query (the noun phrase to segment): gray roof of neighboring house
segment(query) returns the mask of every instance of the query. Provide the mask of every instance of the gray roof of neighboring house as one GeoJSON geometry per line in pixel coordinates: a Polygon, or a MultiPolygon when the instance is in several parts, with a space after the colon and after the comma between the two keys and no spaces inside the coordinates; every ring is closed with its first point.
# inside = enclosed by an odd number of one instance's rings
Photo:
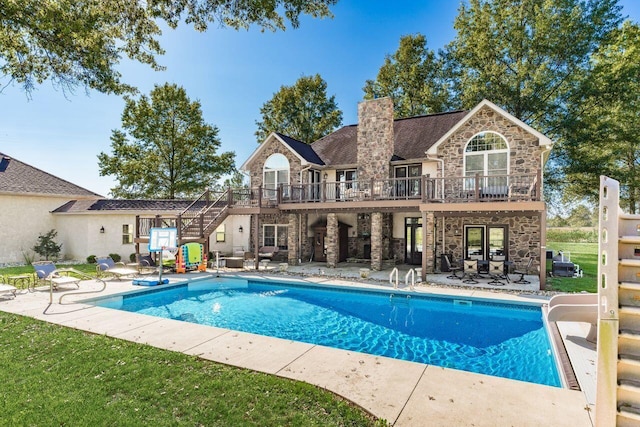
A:
{"type": "Polygon", "coordinates": [[[191,200],[134,200],[112,199],[100,199],[98,200],[72,200],[52,211],[54,213],[66,213],[118,211],[116,212],[129,211],[141,212],[146,211],[156,212],[160,211],[163,212],[170,211],[181,212],[194,202],[191,200]]]}
{"type": "MultiPolygon", "coordinates": [[[[468,111],[449,112],[394,120],[394,159],[413,159],[425,157],[425,151],[438,141],[442,136],[467,115],[468,111]]],[[[324,164],[333,165],[357,164],[357,124],[343,127],[319,140],[312,143],[311,147],[324,162],[324,164]]]]}
{"type": "Polygon", "coordinates": [[[103,197],[98,194],[64,180],[20,161],[0,152],[0,192],[14,193],[19,194],[41,194],[67,196],[82,197],[103,197]]]}
{"type": "Polygon", "coordinates": [[[280,133],[275,133],[292,149],[308,162],[313,163],[318,165],[322,165],[326,164],[323,161],[313,149],[310,145],[292,138],[280,133]]]}

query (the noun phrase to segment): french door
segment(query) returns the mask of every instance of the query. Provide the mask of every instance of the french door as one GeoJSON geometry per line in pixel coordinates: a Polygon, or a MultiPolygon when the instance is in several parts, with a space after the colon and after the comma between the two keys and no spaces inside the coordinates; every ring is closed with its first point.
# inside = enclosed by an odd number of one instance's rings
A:
{"type": "Polygon", "coordinates": [[[422,262],[423,240],[422,231],[422,218],[405,218],[405,240],[406,244],[405,257],[405,264],[420,265],[422,262]]]}
{"type": "Polygon", "coordinates": [[[507,255],[508,251],[507,244],[507,226],[503,225],[467,225],[465,228],[464,259],[489,260],[507,260],[507,255]]]}

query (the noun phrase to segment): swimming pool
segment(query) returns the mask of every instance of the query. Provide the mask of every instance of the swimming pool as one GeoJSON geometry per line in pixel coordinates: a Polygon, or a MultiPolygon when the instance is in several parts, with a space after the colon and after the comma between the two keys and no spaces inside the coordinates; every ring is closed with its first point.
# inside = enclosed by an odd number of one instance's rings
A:
{"type": "Polygon", "coordinates": [[[508,304],[462,298],[455,299],[411,294],[301,285],[297,283],[274,284],[251,280],[214,278],[162,289],[154,288],[141,292],[92,301],[99,306],[304,342],[360,352],[559,387],[561,383],[540,307],[536,306],[508,304]]]}

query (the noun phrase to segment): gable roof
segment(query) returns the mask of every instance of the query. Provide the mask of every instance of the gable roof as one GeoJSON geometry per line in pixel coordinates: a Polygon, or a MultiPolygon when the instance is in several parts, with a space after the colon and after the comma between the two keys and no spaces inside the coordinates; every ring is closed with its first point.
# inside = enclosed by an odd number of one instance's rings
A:
{"type": "Polygon", "coordinates": [[[95,198],[103,196],[69,182],[22,162],[3,153],[0,153],[0,193],[52,195],[95,198]]]}
{"type": "Polygon", "coordinates": [[[259,146],[243,164],[240,168],[242,170],[247,170],[247,167],[252,161],[264,148],[271,139],[275,139],[284,146],[300,160],[302,164],[315,164],[321,166],[325,164],[321,159],[308,144],[282,134],[273,131],[259,146]]]}
{"type": "Polygon", "coordinates": [[[453,126],[443,135],[427,150],[427,154],[437,154],[437,147],[445,141],[459,129],[483,107],[487,107],[499,114],[507,120],[522,128],[526,131],[538,138],[539,145],[544,146],[552,146],[553,144],[550,138],[537,131],[525,123],[488,100],[484,99],[475,107],[466,114],[458,123],[453,126]]]}
{"type": "Polygon", "coordinates": [[[181,212],[192,204],[193,200],[144,200],[138,199],[134,200],[114,199],[99,199],[97,200],[72,200],[59,207],[52,211],[52,213],[69,213],[92,212],[160,212],[181,212]]]}

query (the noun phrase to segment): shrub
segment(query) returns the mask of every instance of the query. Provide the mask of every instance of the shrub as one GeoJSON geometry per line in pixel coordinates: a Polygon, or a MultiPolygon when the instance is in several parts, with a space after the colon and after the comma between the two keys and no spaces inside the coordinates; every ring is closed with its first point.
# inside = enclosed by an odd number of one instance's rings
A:
{"type": "Polygon", "coordinates": [[[558,242],[589,243],[597,243],[597,231],[593,229],[563,228],[554,228],[550,229],[547,229],[546,237],[547,241],[558,242]]]}
{"type": "Polygon", "coordinates": [[[62,244],[57,244],[54,239],[57,235],[57,231],[53,229],[43,235],[41,233],[38,237],[38,244],[33,247],[32,250],[41,256],[45,257],[45,260],[49,260],[49,257],[57,258],[61,250],[62,244]]]}
{"type": "Polygon", "coordinates": [[[108,255],[112,258],[112,260],[115,262],[120,262],[121,260],[121,256],[119,254],[113,253],[108,255]]]}
{"type": "Polygon", "coordinates": [[[137,258],[136,253],[131,253],[129,257],[130,262],[134,263],[134,261],[135,263],[137,258]]]}
{"type": "Polygon", "coordinates": [[[90,264],[94,264],[98,261],[97,260],[95,255],[89,255],[86,259],[87,263],[90,264]]]}

